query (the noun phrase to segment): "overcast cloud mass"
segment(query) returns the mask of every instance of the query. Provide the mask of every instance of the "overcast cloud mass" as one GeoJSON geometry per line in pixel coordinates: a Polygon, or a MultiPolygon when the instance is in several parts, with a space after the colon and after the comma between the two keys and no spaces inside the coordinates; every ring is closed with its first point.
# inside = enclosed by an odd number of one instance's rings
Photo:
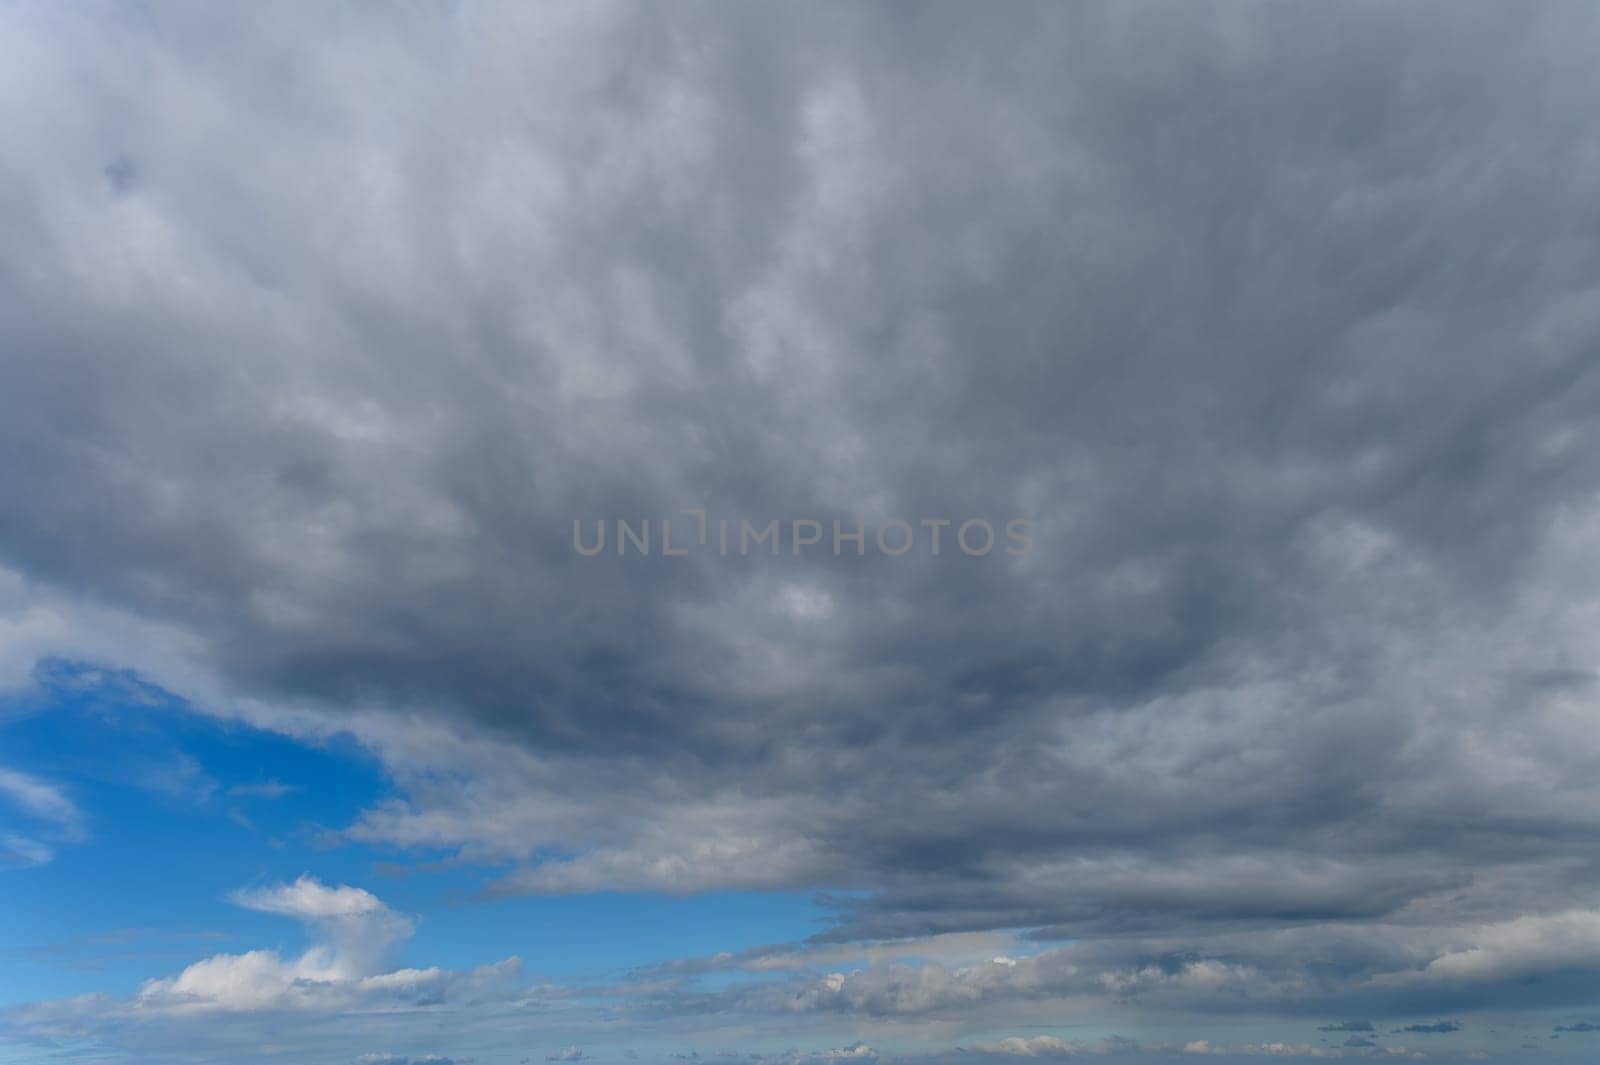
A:
{"type": "MultiPolygon", "coordinates": [[[[389,790],[325,828],[326,852],[372,846],[416,875],[467,870],[462,906],[595,893],[819,892],[829,919],[816,933],[660,960],[606,985],[541,981],[508,949],[460,966],[397,963],[417,917],[389,906],[383,879],[307,866],[236,884],[235,911],[309,929],[303,955],[271,938],[154,961],[138,988],[10,997],[0,1062],[91,1052],[124,1062],[498,1063],[737,1054],[780,1065],[856,1060],[982,1061],[1108,1054],[1153,1061],[1289,1055],[1581,1060],[1600,1018],[1600,10],[1586,3],[600,4],[217,5],[4,3],[0,22],[0,684],[23,701],[66,662],[175,695],[190,712],[314,744],[348,734],[377,759],[389,790]],[[695,544],[695,508],[729,522],[816,519],[826,538],[816,550],[694,551],[662,558],[659,521],[695,544]],[[650,518],[657,550],[583,557],[572,533],[650,518]],[[949,518],[941,550],[877,551],[873,528],[949,518]],[[998,547],[978,558],[955,548],[956,525],[990,521],[998,547]],[[867,528],[867,550],[830,551],[832,521],[867,528]],[[1004,551],[1009,520],[1030,521],[1027,552],[1004,551]]],[[[8,756],[0,732],[0,899],[61,854],[99,843],[70,786],[8,756]]]]}

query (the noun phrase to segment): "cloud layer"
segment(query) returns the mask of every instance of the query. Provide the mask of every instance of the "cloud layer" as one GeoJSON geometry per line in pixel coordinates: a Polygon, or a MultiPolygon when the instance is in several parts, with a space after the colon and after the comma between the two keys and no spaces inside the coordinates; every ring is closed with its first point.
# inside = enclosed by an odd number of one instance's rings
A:
{"type": "MultiPolygon", "coordinates": [[[[1600,755],[1595,712],[1599,419],[1595,10],[1581,5],[1006,6],[419,5],[381,19],[366,9],[305,13],[176,3],[144,9],[12,5],[0,43],[0,230],[0,600],[8,681],[50,653],[137,669],[215,712],[308,738],[348,730],[380,755],[404,796],[341,826],[344,838],[484,863],[486,894],[783,889],[837,892],[831,943],[1017,931],[1043,952],[1012,965],[886,969],[783,989],[811,1008],[881,1016],[999,999],[1152,997],[1330,1017],[1480,1005],[1537,976],[1571,1001],[1594,989],[1600,755]],[[1031,520],[1027,555],[853,554],[579,556],[572,522],[664,520],[692,531],[691,507],[729,521],[1031,520]]],[[[298,996],[432,994],[378,963],[406,923],[364,892],[304,881],[237,901],[311,922],[326,940],[298,960],[262,952],[209,959],[140,993],[163,1008],[294,1007],[298,996]]],[[[64,825],[26,778],[0,777],[5,794],[64,825]]],[[[752,1009],[772,988],[729,993],[752,1009]]]]}

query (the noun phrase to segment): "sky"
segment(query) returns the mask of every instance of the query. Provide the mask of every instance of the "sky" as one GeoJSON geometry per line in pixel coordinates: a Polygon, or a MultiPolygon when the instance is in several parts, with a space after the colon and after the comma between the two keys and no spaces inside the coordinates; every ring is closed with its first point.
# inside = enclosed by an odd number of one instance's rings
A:
{"type": "Polygon", "coordinates": [[[574,3],[245,4],[0,0],[0,1065],[1018,1064],[1019,1059],[1228,1064],[1281,1058],[1579,1063],[1600,1052],[1600,8],[1585,2],[574,3]]]}

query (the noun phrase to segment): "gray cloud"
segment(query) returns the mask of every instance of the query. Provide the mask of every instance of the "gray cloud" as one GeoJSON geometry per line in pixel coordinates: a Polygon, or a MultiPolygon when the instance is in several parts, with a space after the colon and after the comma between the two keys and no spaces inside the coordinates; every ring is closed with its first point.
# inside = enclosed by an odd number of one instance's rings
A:
{"type": "Polygon", "coordinates": [[[785,888],[839,893],[834,942],[1008,929],[1085,944],[1012,969],[872,975],[814,995],[814,1006],[878,1013],[998,996],[1163,993],[1190,1003],[1241,985],[1317,1017],[1344,1001],[1375,1016],[1484,1002],[1537,973],[1576,993],[1592,967],[1598,751],[1592,737],[1600,377],[1596,369],[1595,11],[1578,4],[1220,8],[1133,4],[1056,6],[420,6],[381,21],[358,9],[329,14],[311,44],[292,9],[12,10],[0,53],[14,120],[0,124],[0,451],[0,595],[19,650],[0,659],[13,674],[50,652],[137,669],[214,711],[305,736],[349,729],[382,756],[406,798],[365,811],[345,836],[510,866],[487,893],[785,888]],[[1032,518],[1027,556],[578,558],[572,520],[676,518],[693,505],[728,519],[1032,518]]]}

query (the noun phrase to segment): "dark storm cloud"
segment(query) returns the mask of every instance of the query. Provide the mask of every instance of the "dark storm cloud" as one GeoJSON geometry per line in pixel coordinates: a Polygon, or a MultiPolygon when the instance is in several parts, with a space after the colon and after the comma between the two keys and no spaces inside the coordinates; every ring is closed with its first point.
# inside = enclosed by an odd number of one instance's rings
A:
{"type": "Polygon", "coordinates": [[[1323,976],[1378,980],[1386,996],[1455,993],[1600,958],[1587,913],[1596,806],[1592,705],[1600,317],[1593,9],[1580,5],[1170,6],[416,7],[382,24],[346,8],[310,40],[286,9],[22,10],[4,77],[22,113],[1,132],[0,552],[17,617],[94,616],[95,654],[140,669],[145,624],[190,682],[287,729],[352,728],[382,753],[410,799],[366,812],[350,836],[519,862],[490,892],[777,887],[843,891],[837,940],[1025,927],[1037,937],[1247,935],[1303,926],[1428,927],[1412,952],[1368,945],[1323,976]],[[730,520],[1032,519],[1033,549],[1023,557],[965,555],[579,558],[571,522],[682,516],[690,506],[730,520]],[[1534,923],[1571,912],[1582,934],[1569,941],[1534,923]]]}

